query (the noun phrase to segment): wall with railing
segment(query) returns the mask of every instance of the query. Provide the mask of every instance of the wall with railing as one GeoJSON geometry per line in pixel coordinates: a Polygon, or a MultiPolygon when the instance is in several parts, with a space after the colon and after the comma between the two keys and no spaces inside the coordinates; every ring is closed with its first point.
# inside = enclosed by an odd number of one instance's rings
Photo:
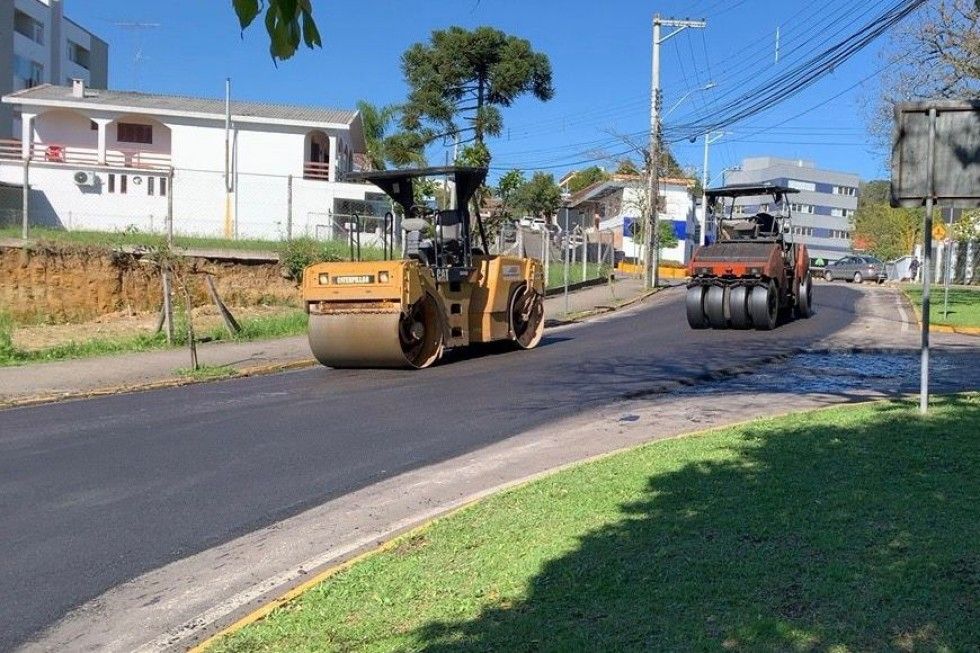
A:
{"type": "MultiPolygon", "coordinates": [[[[56,142],[47,142],[29,144],[28,154],[31,161],[49,164],[59,164],[67,166],[88,166],[101,165],[132,168],[165,170],[170,167],[171,159],[170,155],[136,148],[107,149],[104,163],[99,163],[98,149],[78,146],[71,146],[56,142]]],[[[24,152],[20,140],[2,139],[0,143],[0,160],[11,161],[23,161],[24,152]]]]}

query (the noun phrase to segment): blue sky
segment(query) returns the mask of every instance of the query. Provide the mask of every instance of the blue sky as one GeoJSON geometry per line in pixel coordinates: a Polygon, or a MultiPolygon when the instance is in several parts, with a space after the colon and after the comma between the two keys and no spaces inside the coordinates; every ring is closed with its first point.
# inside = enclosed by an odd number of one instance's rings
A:
{"type": "MultiPolygon", "coordinates": [[[[651,15],[656,11],[664,16],[706,18],[707,30],[687,30],[662,45],[662,82],[665,112],[682,100],[665,119],[666,125],[710,113],[711,103],[772,74],[850,32],[887,2],[842,0],[696,0],[685,2],[542,0],[314,0],[315,13],[324,38],[323,49],[302,51],[277,67],[269,59],[264,28],[258,21],[242,38],[229,0],[86,0],[66,0],[66,14],[110,42],[110,86],[117,89],[221,97],[225,77],[232,77],[234,97],[283,103],[351,107],[359,98],[378,103],[399,102],[407,94],[399,66],[401,53],[414,42],[427,39],[432,30],[455,24],[470,27],[487,24],[528,39],[551,58],[556,96],[548,103],[525,99],[504,111],[505,133],[490,143],[496,168],[546,169],[558,176],[578,163],[597,158],[599,164],[615,165],[604,158],[629,149],[619,134],[642,134],[649,126],[651,15]],[[116,25],[121,22],[158,23],[159,27],[137,30],[116,25]],[[780,28],[781,63],[774,63],[776,26],[780,28]]],[[[748,156],[770,155],[814,160],[818,166],[858,173],[863,179],[885,177],[885,153],[875,149],[866,131],[864,102],[875,93],[875,73],[882,65],[879,41],[811,88],[731,129],[710,149],[712,177],[748,156]]],[[[681,164],[701,169],[704,144],[684,141],[672,147],[681,164]]],[[[442,148],[430,152],[431,163],[442,163],[442,148]]]]}

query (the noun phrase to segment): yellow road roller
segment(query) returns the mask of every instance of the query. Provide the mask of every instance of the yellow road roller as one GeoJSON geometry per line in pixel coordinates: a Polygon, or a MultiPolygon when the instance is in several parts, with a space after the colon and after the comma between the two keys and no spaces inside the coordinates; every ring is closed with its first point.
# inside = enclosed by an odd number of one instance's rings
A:
{"type": "MultiPolygon", "coordinates": [[[[473,220],[468,210],[469,201],[486,177],[486,168],[440,167],[355,173],[348,176],[348,180],[372,182],[390,196],[399,207],[398,215],[387,214],[381,236],[383,260],[358,260],[314,264],[303,271],[302,296],[309,315],[309,343],[317,361],[329,367],[426,368],[438,360],[447,349],[504,340],[521,349],[531,349],[540,343],[544,326],[544,278],[542,264],[534,259],[490,254],[484,227],[478,214],[473,220]],[[415,182],[432,177],[451,179],[450,208],[436,209],[415,202],[415,182]],[[395,234],[400,233],[400,253],[396,257],[395,234]]],[[[359,222],[355,216],[350,237],[352,259],[360,259],[359,222]]]]}

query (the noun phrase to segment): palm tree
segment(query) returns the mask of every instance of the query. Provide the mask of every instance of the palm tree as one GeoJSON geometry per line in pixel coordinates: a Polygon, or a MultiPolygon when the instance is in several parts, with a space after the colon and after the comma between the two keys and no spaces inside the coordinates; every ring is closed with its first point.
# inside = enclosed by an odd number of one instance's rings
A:
{"type": "Polygon", "coordinates": [[[358,111],[360,111],[367,151],[366,155],[372,167],[376,170],[384,170],[389,162],[398,167],[427,165],[424,155],[418,147],[418,139],[409,138],[407,134],[388,134],[389,130],[396,122],[400,112],[400,106],[393,104],[381,106],[362,100],[357,102],[358,111]]]}

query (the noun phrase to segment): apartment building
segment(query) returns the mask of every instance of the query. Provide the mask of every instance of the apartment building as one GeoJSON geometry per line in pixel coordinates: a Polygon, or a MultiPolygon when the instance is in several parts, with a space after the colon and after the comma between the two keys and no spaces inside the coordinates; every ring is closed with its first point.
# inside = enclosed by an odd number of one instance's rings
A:
{"type": "MultiPolygon", "coordinates": [[[[108,44],[64,15],[62,0],[0,0],[0,96],[45,83],[60,85],[71,84],[71,79],[82,79],[88,88],[106,88],[108,80],[108,44]]],[[[21,134],[20,118],[16,105],[0,105],[0,138],[10,138],[21,134]]]]}
{"type": "MultiPolygon", "coordinates": [[[[793,219],[791,239],[806,244],[812,260],[834,261],[852,252],[852,218],[857,208],[860,178],[855,174],[817,168],[814,162],[805,160],[792,160],[769,157],[744,158],[740,168],[725,173],[725,184],[761,183],[766,182],[795,188],[801,192],[790,196],[793,219]]],[[[764,204],[771,198],[742,198],[736,205],[736,212],[753,213],[768,207],[764,204]]]]}

